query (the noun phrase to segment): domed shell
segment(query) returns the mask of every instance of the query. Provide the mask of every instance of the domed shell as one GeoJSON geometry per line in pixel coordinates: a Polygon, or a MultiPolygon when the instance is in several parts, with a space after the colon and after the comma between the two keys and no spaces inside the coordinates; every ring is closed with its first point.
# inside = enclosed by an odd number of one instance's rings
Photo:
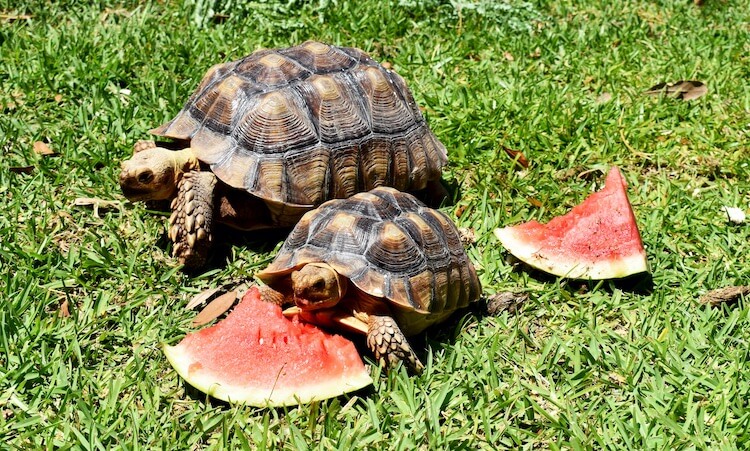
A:
{"type": "Polygon", "coordinates": [[[343,198],[384,184],[405,191],[424,189],[429,181],[439,180],[442,168],[447,162],[446,150],[430,130],[403,79],[394,72],[387,70],[360,50],[310,41],[296,47],[259,50],[240,60],[217,65],[209,70],[185,106],[174,119],[151,131],[155,135],[189,141],[196,155],[225,183],[272,202],[298,206],[315,206],[328,199],[343,198]]]}
{"type": "Polygon", "coordinates": [[[444,213],[427,207],[411,195],[391,188],[380,187],[344,200],[333,200],[304,215],[287,239],[273,262],[257,276],[272,288],[283,287],[290,272],[312,262],[325,262],[347,278],[359,289],[369,295],[385,299],[409,312],[422,315],[445,314],[466,306],[480,297],[481,287],[474,268],[466,254],[455,225],[444,213]]]}

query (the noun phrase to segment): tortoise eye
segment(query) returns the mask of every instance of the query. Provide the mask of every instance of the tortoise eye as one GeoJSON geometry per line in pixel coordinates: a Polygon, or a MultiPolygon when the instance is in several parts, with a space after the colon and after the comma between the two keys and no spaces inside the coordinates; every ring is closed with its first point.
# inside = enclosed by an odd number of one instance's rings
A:
{"type": "Polygon", "coordinates": [[[323,290],[325,287],[325,283],[322,279],[315,282],[312,287],[316,290],[319,291],[323,290]]]}
{"type": "Polygon", "coordinates": [[[150,183],[153,179],[153,175],[152,171],[148,170],[141,172],[137,177],[139,183],[145,184],[150,183]]]}

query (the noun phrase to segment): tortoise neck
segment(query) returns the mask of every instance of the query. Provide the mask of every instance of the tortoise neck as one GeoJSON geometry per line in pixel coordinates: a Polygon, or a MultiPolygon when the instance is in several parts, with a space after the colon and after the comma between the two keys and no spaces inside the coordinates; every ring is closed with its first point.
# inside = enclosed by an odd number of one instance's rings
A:
{"type": "Polygon", "coordinates": [[[170,155],[172,159],[172,164],[175,170],[175,173],[179,181],[184,173],[201,169],[200,168],[200,164],[191,148],[188,147],[184,149],[170,152],[170,155]]]}

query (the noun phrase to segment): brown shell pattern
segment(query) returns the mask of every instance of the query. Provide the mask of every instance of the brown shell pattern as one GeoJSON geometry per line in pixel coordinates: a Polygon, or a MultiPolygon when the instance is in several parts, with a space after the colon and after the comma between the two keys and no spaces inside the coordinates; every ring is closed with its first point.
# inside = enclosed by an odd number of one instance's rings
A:
{"type": "Polygon", "coordinates": [[[273,262],[258,275],[266,284],[282,286],[284,278],[294,270],[310,262],[325,262],[350,280],[359,289],[373,296],[384,298],[411,311],[423,314],[454,311],[479,298],[481,290],[475,269],[466,254],[455,225],[444,213],[427,207],[411,195],[391,188],[381,187],[343,200],[333,200],[304,215],[287,239],[273,262]]]}
{"type": "Polygon", "coordinates": [[[312,206],[334,198],[342,198],[383,185],[409,191],[423,189],[429,181],[438,180],[447,161],[446,149],[430,130],[403,79],[394,72],[385,69],[361,50],[309,41],[294,48],[259,50],[241,60],[213,66],[207,73],[181,112],[171,121],[151,131],[157,135],[176,139],[189,140],[198,157],[225,183],[275,203],[312,206]]]}

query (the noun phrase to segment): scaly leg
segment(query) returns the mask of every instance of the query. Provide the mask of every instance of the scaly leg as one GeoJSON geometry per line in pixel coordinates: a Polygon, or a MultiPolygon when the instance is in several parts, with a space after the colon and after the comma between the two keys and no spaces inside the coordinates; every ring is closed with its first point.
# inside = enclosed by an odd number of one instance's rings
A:
{"type": "Polygon", "coordinates": [[[169,235],[174,244],[173,255],[188,269],[198,268],[205,263],[213,241],[212,237],[214,204],[214,190],[216,183],[216,176],[210,172],[199,172],[195,171],[186,173],[179,182],[177,195],[172,202],[172,214],[170,218],[170,226],[169,235]]]}
{"type": "Polygon", "coordinates": [[[369,315],[368,322],[367,344],[374,354],[376,359],[387,366],[393,366],[401,361],[416,373],[421,373],[423,366],[409,344],[401,330],[393,318],[389,316],[373,315],[369,315]]]}
{"type": "Polygon", "coordinates": [[[279,292],[265,285],[260,285],[258,288],[260,293],[260,297],[262,301],[272,303],[281,306],[290,303],[286,296],[279,292]]]}

